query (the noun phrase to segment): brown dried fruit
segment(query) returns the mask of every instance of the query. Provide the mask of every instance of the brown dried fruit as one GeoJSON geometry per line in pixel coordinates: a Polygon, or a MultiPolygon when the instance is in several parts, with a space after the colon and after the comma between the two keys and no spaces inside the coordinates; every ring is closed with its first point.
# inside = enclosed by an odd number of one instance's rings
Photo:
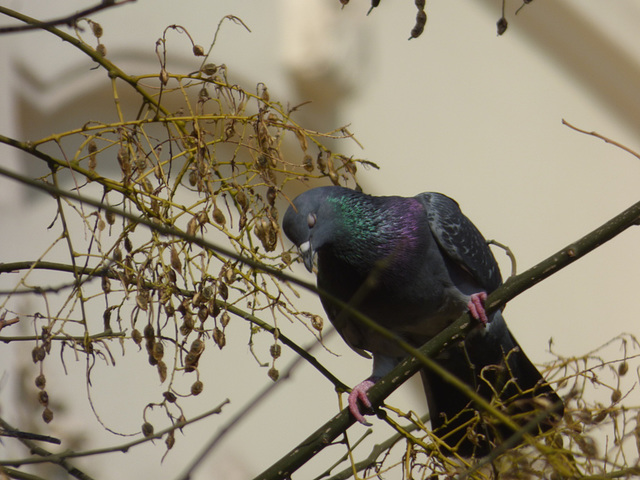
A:
{"type": "Polygon", "coordinates": [[[226,344],[226,340],[224,332],[217,327],[215,327],[213,331],[213,337],[215,342],[221,350],[226,344]]]}
{"type": "Polygon", "coordinates": [[[622,393],[619,389],[615,389],[612,393],[611,395],[611,399],[612,403],[615,403],[619,401],[622,397],[622,393]]]}
{"type": "Polygon", "coordinates": [[[48,408],[45,408],[42,414],[42,417],[45,423],[50,423],[53,419],[54,416],[52,411],[47,407],[48,408]]]}
{"type": "Polygon", "coordinates": [[[324,322],[322,317],[318,315],[313,315],[311,319],[311,321],[312,327],[321,332],[323,328],[323,322],[324,322]]]}
{"type": "Polygon", "coordinates": [[[35,382],[36,387],[40,389],[44,389],[46,385],[46,376],[45,378],[44,374],[41,374],[36,377],[35,382]]]}
{"type": "Polygon", "coordinates": [[[32,359],[34,363],[36,363],[40,361],[43,361],[46,356],[46,350],[41,346],[36,346],[32,351],[32,359]]]}
{"type": "Polygon", "coordinates": [[[167,365],[161,360],[159,360],[158,363],[157,368],[161,383],[164,383],[167,377],[167,365]]]}
{"type": "Polygon", "coordinates": [[[142,335],[139,330],[135,329],[133,329],[131,336],[131,337],[136,344],[139,345],[141,344],[142,340],[142,335]]]}
{"type": "Polygon", "coordinates": [[[629,367],[628,363],[625,361],[624,361],[618,365],[618,373],[620,376],[624,376],[628,371],[629,367]]]}
{"type": "Polygon", "coordinates": [[[194,382],[192,386],[191,387],[191,391],[192,395],[196,396],[203,392],[203,384],[202,382],[198,380],[199,381],[194,382]]]}
{"type": "Polygon", "coordinates": [[[174,431],[170,431],[165,440],[165,443],[168,450],[172,448],[174,446],[175,442],[175,438],[174,431]]]}
{"type": "Polygon", "coordinates": [[[215,222],[224,227],[225,223],[226,223],[226,219],[222,211],[216,206],[213,211],[213,218],[215,222]]]}
{"type": "Polygon", "coordinates": [[[144,329],[144,336],[146,339],[150,339],[154,338],[155,334],[154,328],[151,324],[147,324],[144,329]]]}
{"type": "Polygon", "coordinates": [[[148,422],[144,422],[141,429],[142,430],[142,434],[147,438],[153,436],[154,432],[154,428],[153,425],[148,422]]]}
{"type": "Polygon", "coordinates": [[[162,343],[158,342],[156,342],[153,346],[153,350],[152,350],[154,358],[159,361],[163,358],[164,354],[164,347],[162,343]]]}

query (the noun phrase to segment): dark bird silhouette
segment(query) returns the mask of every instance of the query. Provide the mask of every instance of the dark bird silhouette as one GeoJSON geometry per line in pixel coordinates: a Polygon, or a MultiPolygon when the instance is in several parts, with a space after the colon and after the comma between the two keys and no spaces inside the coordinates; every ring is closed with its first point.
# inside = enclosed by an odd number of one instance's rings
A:
{"type": "MultiPolygon", "coordinates": [[[[311,189],[297,197],[284,216],[283,229],[289,239],[298,247],[305,266],[311,272],[317,255],[317,287],[345,302],[351,302],[362,313],[416,347],[420,346],[437,334],[468,309],[479,324],[461,341],[441,352],[435,360],[443,367],[476,390],[484,398],[497,400],[497,404],[521,426],[542,410],[549,412],[533,433],[547,431],[562,414],[562,402],[521,349],[508,328],[499,310],[486,316],[483,304],[486,296],[502,284],[499,268],[484,238],[451,198],[438,193],[423,193],[410,198],[396,196],[378,197],[341,187],[331,186],[311,189]]],[[[466,457],[486,455],[492,448],[514,433],[512,429],[482,411],[464,394],[429,369],[421,371],[434,433],[448,445],[450,451],[466,457]]],[[[349,397],[350,410],[358,421],[367,423],[361,412],[359,402],[368,410],[371,406],[366,391],[407,355],[397,344],[369,328],[327,298],[320,298],[329,318],[344,340],[358,353],[373,357],[373,375],[354,388],[349,397]]]]}

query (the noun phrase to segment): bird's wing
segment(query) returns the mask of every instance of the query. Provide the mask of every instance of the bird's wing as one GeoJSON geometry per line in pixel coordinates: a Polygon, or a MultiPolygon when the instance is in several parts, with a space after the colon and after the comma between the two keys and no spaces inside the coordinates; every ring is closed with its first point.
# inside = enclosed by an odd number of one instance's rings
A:
{"type": "Polygon", "coordinates": [[[502,282],[501,276],[497,263],[484,238],[475,226],[461,211],[456,201],[442,194],[429,192],[416,195],[416,199],[422,203],[426,212],[430,228],[436,240],[444,253],[469,273],[479,284],[482,288],[489,292],[497,288],[502,282]]]}

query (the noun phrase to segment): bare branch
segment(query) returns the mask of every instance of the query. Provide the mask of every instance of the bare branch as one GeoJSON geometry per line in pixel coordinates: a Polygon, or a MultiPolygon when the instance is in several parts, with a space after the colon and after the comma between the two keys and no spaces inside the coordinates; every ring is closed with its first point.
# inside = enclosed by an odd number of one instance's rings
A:
{"type": "Polygon", "coordinates": [[[53,27],[61,25],[74,26],[79,19],[106,9],[123,5],[127,3],[135,2],[137,0],[103,0],[102,2],[92,7],[87,8],[70,15],[46,21],[41,21],[35,20],[25,25],[10,26],[4,27],[0,27],[0,35],[4,34],[22,32],[31,30],[42,29],[48,27],[53,27]]]}

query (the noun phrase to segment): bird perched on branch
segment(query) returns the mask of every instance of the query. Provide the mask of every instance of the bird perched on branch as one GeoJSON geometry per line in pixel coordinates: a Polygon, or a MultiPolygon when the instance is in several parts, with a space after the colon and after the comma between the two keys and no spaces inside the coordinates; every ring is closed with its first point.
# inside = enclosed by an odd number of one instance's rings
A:
{"type": "MultiPolygon", "coordinates": [[[[435,358],[440,365],[471,387],[485,399],[494,401],[521,426],[542,410],[538,432],[547,431],[561,414],[562,402],[521,349],[508,328],[499,310],[487,315],[484,308],[485,297],[502,284],[499,268],[484,238],[451,198],[438,193],[423,193],[410,198],[396,196],[378,197],[337,186],[313,188],[299,195],[288,209],[283,220],[284,233],[298,248],[306,268],[311,272],[317,255],[317,282],[319,289],[351,305],[360,312],[414,346],[422,346],[467,310],[479,323],[463,340],[448,347],[435,358]]],[[[421,371],[434,433],[446,443],[452,453],[467,457],[486,455],[491,449],[514,433],[512,429],[482,411],[465,394],[425,367],[421,371]]],[[[326,297],[320,297],[327,315],[344,340],[358,353],[373,357],[373,375],[353,389],[349,396],[349,410],[359,422],[367,423],[362,411],[371,411],[367,391],[407,355],[395,342],[370,328],[326,297]]]]}

